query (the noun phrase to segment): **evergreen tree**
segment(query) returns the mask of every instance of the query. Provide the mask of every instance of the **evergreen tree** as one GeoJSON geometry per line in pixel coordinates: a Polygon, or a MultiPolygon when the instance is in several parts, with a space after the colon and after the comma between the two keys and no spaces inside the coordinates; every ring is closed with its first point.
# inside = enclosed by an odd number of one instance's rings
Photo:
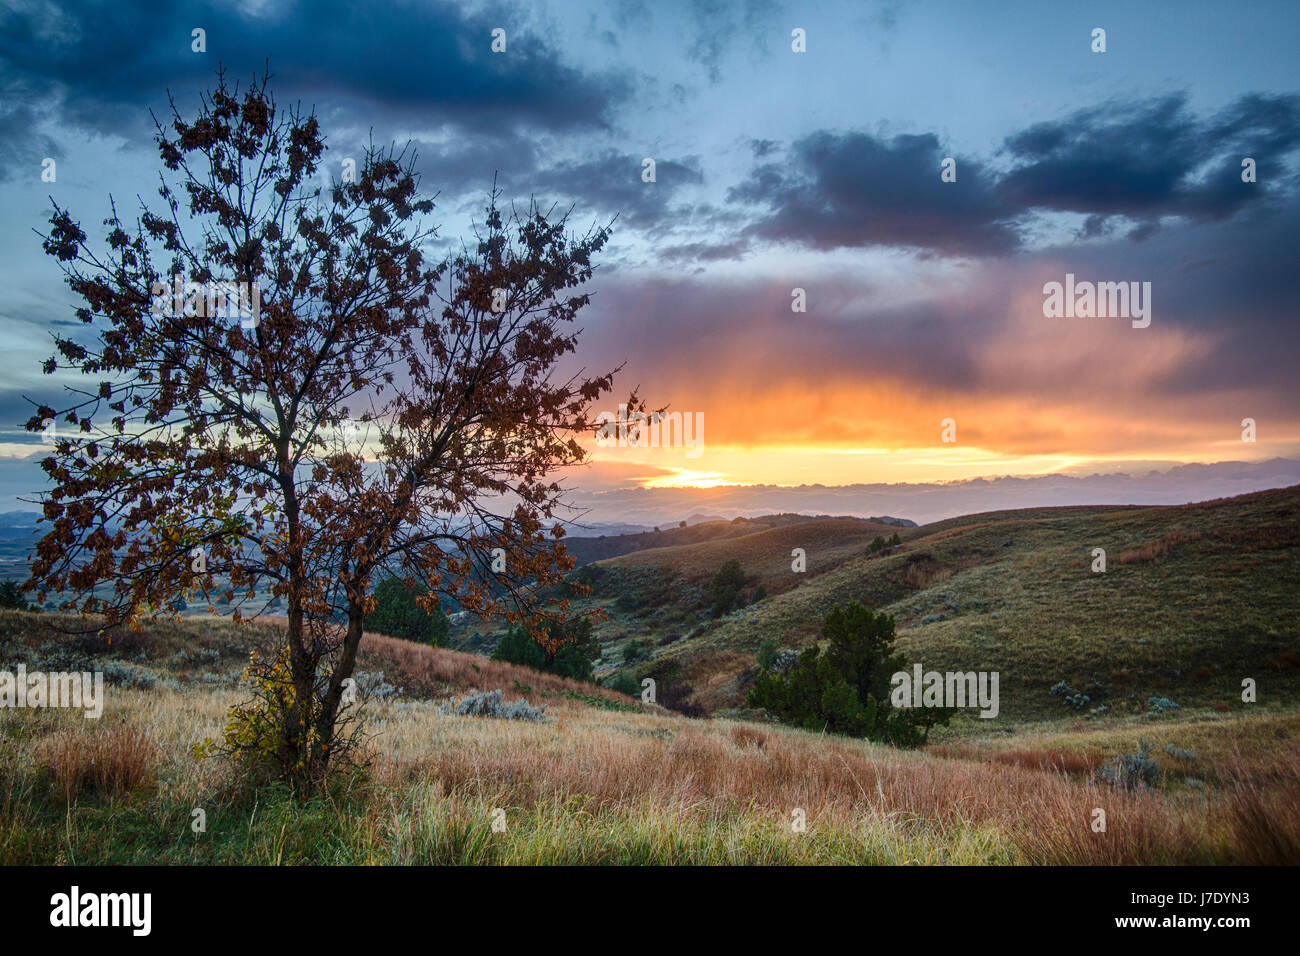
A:
{"type": "Polygon", "coordinates": [[[365,630],[436,646],[445,642],[449,627],[448,617],[438,608],[431,614],[418,604],[417,598],[428,593],[428,588],[417,585],[412,589],[396,576],[388,576],[373,591],[377,606],[365,619],[365,630]]]}
{"type": "Polygon", "coordinates": [[[729,612],[740,601],[740,590],[745,582],[745,575],[738,561],[731,558],[722,565],[710,583],[710,590],[713,596],[712,616],[719,617],[729,612]]]}
{"type": "Polygon", "coordinates": [[[587,616],[561,621],[551,621],[546,626],[547,644],[556,649],[548,650],[521,624],[512,629],[501,639],[491,658],[583,681],[591,681],[593,677],[593,663],[600,655],[599,642],[593,637],[591,620],[587,616]]]}
{"type": "Polygon", "coordinates": [[[892,674],[907,669],[906,659],[894,649],[895,624],[891,615],[874,613],[855,601],[827,613],[821,633],[829,644],[824,651],[816,645],[805,650],[788,673],[777,677],[764,669],[758,674],[747,698],[750,706],[763,708],[786,722],[808,729],[890,742],[898,746],[911,747],[924,744],[932,727],[948,723],[954,710],[937,708],[892,709],[890,695],[892,674]]]}

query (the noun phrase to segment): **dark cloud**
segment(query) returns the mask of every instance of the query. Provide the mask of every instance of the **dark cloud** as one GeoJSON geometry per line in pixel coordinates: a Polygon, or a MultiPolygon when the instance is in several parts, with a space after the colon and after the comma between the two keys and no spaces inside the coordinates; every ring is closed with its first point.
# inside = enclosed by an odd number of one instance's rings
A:
{"type": "MultiPolygon", "coordinates": [[[[1300,144],[1300,96],[1244,96],[1217,116],[1200,121],[1188,111],[1185,93],[1134,104],[1111,104],[1079,111],[1061,120],[1034,125],[1005,139],[1004,147],[1014,166],[998,184],[998,195],[1018,207],[1082,213],[1094,217],[1122,216],[1139,223],[1129,236],[1137,241],[1151,236],[1162,216],[1178,216],[1196,220],[1223,220],[1268,194],[1266,169],[1275,175],[1281,168],[1279,160],[1300,144]],[[1255,158],[1262,168],[1256,185],[1241,182],[1241,161],[1246,155],[1255,158]]],[[[1096,234],[1101,222],[1093,220],[1085,228],[1096,234]]]]}
{"type": "Polygon", "coordinates": [[[1011,252],[1020,243],[1010,222],[1018,210],[999,199],[991,188],[989,172],[977,161],[957,157],[957,182],[941,182],[940,165],[946,155],[934,134],[900,135],[886,140],[860,132],[836,133],[821,131],[795,142],[785,162],[758,165],[743,182],[729,191],[728,200],[766,208],[745,232],[762,239],[795,242],[819,249],[878,245],[909,247],[951,255],[987,255],[1011,252]]]}
{"type": "Polygon", "coordinates": [[[689,59],[705,67],[711,83],[716,83],[721,79],[720,62],[731,32],[722,22],[729,13],[730,4],[725,0],[693,0],[690,6],[696,21],[695,35],[687,53],[689,59]]]}
{"type": "Polygon", "coordinates": [[[1131,248],[1112,247],[1107,268],[1110,275],[1150,275],[1160,296],[1155,307],[1183,328],[1224,335],[1225,342],[1214,352],[1184,366],[1169,387],[1174,393],[1192,396],[1205,389],[1220,386],[1246,391],[1258,383],[1268,383],[1272,395],[1300,408],[1300,377],[1293,375],[1294,361],[1300,350],[1300,330],[1295,321],[1295,250],[1300,244],[1300,196],[1276,206],[1251,210],[1225,222],[1197,224],[1180,230],[1163,230],[1159,239],[1145,243],[1138,258],[1131,248]]]}
{"type": "Polygon", "coordinates": [[[1062,212],[1086,215],[1077,237],[1099,239],[1122,225],[1133,242],[1150,239],[1166,216],[1199,222],[1227,220],[1250,206],[1294,192],[1295,180],[1286,171],[1285,159],[1300,146],[1300,96],[1246,95],[1216,115],[1200,121],[1187,110],[1186,95],[1178,94],[1133,104],[1111,104],[1079,111],[1059,121],[1039,123],[1006,137],[1002,151],[1009,163],[1004,172],[958,155],[956,183],[940,182],[940,162],[948,155],[934,134],[901,135],[888,139],[861,132],[819,131],[795,142],[787,155],[775,161],[776,143],[755,139],[749,145],[759,163],[728,195],[729,201],[757,209],[744,234],[753,238],[797,243],[815,249],[879,246],[910,248],[950,256],[997,256],[1022,249],[1022,228],[1033,213],[1062,212]],[[1242,158],[1250,156],[1258,163],[1258,183],[1242,183],[1242,158]]]}
{"type": "Polygon", "coordinates": [[[27,170],[28,175],[35,176],[39,173],[41,163],[46,157],[58,160],[65,155],[57,143],[41,128],[42,118],[29,93],[8,88],[0,96],[0,181],[4,181],[17,174],[19,169],[27,170]]]}
{"type": "Polygon", "coordinates": [[[566,64],[564,57],[497,4],[469,11],[454,3],[403,3],[381,7],[349,0],[325,0],[310,5],[279,4],[253,15],[214,1],[180,6],[79,3],[74,14],[37,7],[0,11],[0,83],[61,90],[64,119],[102,132],[134,135],[151,129],[145,107],[157,103],[164,87],[188,94],[210,86],[219,63],[241,79],[261,69],[269,56],[281,101],[300,97],[326,113],[347,115],[363,124],[379,117],[489,131],[517,125],[558,131],[608,126],[614,107],[630,93],[630,82],[620,74],[588,75],[566,64]],[[491,31],[499,26],[507,31],[507,53],[491,53],[491,31]],[[205,29],[207,53],[191,53],[191,29],[205,29]]]}
{"type": "MultiPolygon", "coordinates": [[[[1294,250],[1300,242],[1300,197],[1278,206],[1252,210],[1227,221],[1193,223],[1182,229],[1164,229],[1136,247],[1120,233],[1092,242],[1031,249],[959,272],[937,267],[941,282],[899,302],[890,302],[888,280],[878,287],[867,272],[815,270],[762,280],[691,274],[689,267],[712,258],[745,256],[745,243],[719,235],[713,243],[656,249],[670,270],[604,280],[586,323],[585,360],[599,367],[629,360],[631,381],[712,410],[727,404],[727,395],[847,394],[862,383],[897,383],[901,394],[963,395],[972,400],[990,398],[1008,408],[1072,407],[1078,402],[1122,416],[1141,403],[1155,419],[1171,414],[1194,430],[1210,417],[1285,421],[1300,401],[1300,380],[1292,370],[1300,342],[1295,316],[1294,250]],[[1150,281],[1154,292],[1151,329],[1055,322],[1041,316],[1042,284],[1069,271],[1086,280],[1150,281]],[[794,285],[807,289],[808,313],[791,314],[790,293],[794,285]]],[[[744,422],[730,421],[732,431],[744,431],[744,422]]],[[[769,421],[767,439],[780,430],[769,421]]],[[[789,438],[802,426],[791,422],[789,438]]]]}
{"type": "Polygon", "coordinates": [[[693,157],[676,160],[655,157],[656,182],[642,182],[643,160],[648,157],[608,150],[590,160],[563,162],[538,170],[528,178],[539,198],[573,197],[580,198],[584,209],[619,216],[621,221],[638,228],[665,227],[671,198],[681,187],[703,183],[703,176],[698,159],[693,157]]]}
{"type": "MultiPolygon", "coordinates": [[[[442,192],[442,198],[461,197],[464,209],[479,211],[495,181],[508,201],[535,198],[540,202],[577,202],[584,216],[609,217],[617,215],[621,224],[648,230],[670,228],[693,211],[670,209],[671,198],[684,187],[704,182],[698,158],[656,159],[656,182],[646,183],[641,180],[643,156],[608,149],[589,159],[562,160],[543,165],[545,151],[529,136],[507,132],[498,137],[478,136],[438,144],[418,143],[418,166],[425,189],[442,192]]],[[[702,206],[705,215],[736,218],[730,214],[702,206]]]]}
{"type": "Polygon", "coordinates": [[[902,4],[897,0],[883,4],[876,14],[872,17],[872,21],[881,32],[891,33],[896,30],[899,20],[899,14],[902,4]]]}
{"type": "Polygon", "coordinates": [[[751,243],[745,239],[738,239],[720,243],[712,241],[691,242],[668,246],[660,250],[657,254],[663,261],[679,264],[688,264],[741,259],[751,250],[751,243]]]}
{"type": "Polygon", "coordinates": [[[652,22],[651,12],[647,0],[614,0],[611,6],[615,22],[622,31],[636,30],[643,31],[648,30],[652,22]]]}
{"type": "Polygon", "coordinates": [[[670,272],[671,277],[605,279],[587,320],[586,361],[600,367],[631,359],[628,374],[635,379],[650,372],[654,385],[670,395],[724,394],[736,387],[752,393],[755,382],[763,382],[763,391],[808,391],[808,384],[853,386],[864,381],[906,382],[916,388],[975,388],[979,366],[973,353],[987,332],[1001,324],[991,297],[969,302],[956,312],[932,301],[893,306],[872,305],[872,284],[856,275],[825,275],[798,281],[724,281],[705,276],[685,278],[670,272]],[[791,313],[791,286],[807,287],[808,312],[791,313]]]}
{"type": "Polygon", "coordinates": [[[1100,215],[1094,214],[1088,216],[1076,234],[1079,239],[1093,239],[1105,235],[1107,231],[1107,217],[1100,215]]]}
{"type": "Polygon", "coordinates": [[[448,196],[460,195],[468,197],[475,206],[481,205],[480,198],[485,198],[495,179],[504,187],[526,187],[539,162],[539,151],[535,138],[506,129],[496,136],[457,137],[442,143],[417,142],[417,169],[421,176],[422,187],[431,193],[440,192],[439,204],[448,196]]]}

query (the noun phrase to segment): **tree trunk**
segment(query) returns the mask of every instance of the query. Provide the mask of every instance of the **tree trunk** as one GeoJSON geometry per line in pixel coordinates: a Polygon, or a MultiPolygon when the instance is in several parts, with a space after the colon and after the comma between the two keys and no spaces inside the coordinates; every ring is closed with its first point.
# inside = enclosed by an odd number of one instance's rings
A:
{"type": "Polygon", "coordinates": [[[347,627],[340,655],[321,703],[321,709],[316,722],[317,738],[314,749],[313,760],[323,772],[326,768],[335,750],[336,721],[342,696],[344,682],[353,675],[360,642],[364,626],[364,610],[360,603],[364,598],[364,591],[356,591],[360,598],[350,598],[349,602],[347,627]]]}
{"type": "Polygon", "coordinates": [[[282,763],[297,787],[311,775],[308,731],[312,724],[316,661],[307,648],[304,636],[304,616],[300,601],[291,594],[288,634],[291,679],[293,694],[292,704],[285,716],[286,723],[283,743],[284,755],[282,763]]]}

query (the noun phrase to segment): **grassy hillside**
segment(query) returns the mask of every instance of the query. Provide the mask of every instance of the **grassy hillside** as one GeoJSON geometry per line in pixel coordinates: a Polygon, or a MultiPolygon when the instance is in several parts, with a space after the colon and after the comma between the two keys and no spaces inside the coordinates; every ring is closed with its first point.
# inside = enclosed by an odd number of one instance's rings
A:
{"type": "Polygon", "coordinates": [[[896,616],[900,648],[928,669],[1000,671],[1003,720],[977,722],[982,734],[1019,721],[1077,716],[1049,689],[1062,680],[1093,698],[1086,710],[1104,703],[1111,715],[1145,712],[1147,698],[1160,695],[1192,709],[1291,706],[1300,690],[1300,627],[1296,616],[1300,578],[1300,487],[1176,507],[1051,508],[974,515],[900,532],[905,546],[885,556],[865,557],[861,540],[827,520],[700,546],[644,552],[597,565],[611,573],[599,583],[594,602],[611,614],[601,633],[613,642],[621,635],[640,635],[659,645],[639,670],[675,673],[692,685],[698,701],[712,711],[740,706],[755,672],[754,653],[766,636],[797,649],[817,639],[821,619],[833,604],[856,600],[896,616]],[[700,599],[665,621],[656,592],[703,595],[711,568],[735,556],[754,582],[765,584],[769,596],[712,624],[700,599]],[[807,548],[809,572],[801,576],[790,571],[790,548],[807,548]],[[1241,703],[1241,681],[1248,676],[1259,684],[1259,704],[1241,703]],[[1106,550],[1106,573],[1092,572],[1093,548],[1106,550]]]}
{"type": "MultiPolygon", "coordinates": [[[[796,515],[774,515],[757,518],[710,522],[646,534],[614,536],[602,539],[564,539],[581,566],[577,576],[598,585],[595,599],[582,605],[588,609],[597,606],[609,612],[612,622],[596,631],[610,646],[612,663],[620,659],[619,645],[630,636],[653,635],[655,639],[680,636],[701,623],[700,607],[706,603],[705,587],[722,563],[731,558],[739,559],[747,571],[751,590],[761,584],[774,593],[799,583],[790,573],[792,549],[800,546],[807,552],[808,575],[818,575],[862,552],[873,538],[907,532],[907,528],[850,517],[831,518],[796,515]],[[589,565],[585,559],[593,542],[618,555],[589,565]]],[[[494,638],[482,639],[494,629],[473,619],[452,628],[451,645],[474,651],[490,650],[494,638]]]]}
{"type": "MultiPolygon", "coordinates": [[[[729,531],[717,530],[705,540],[672,547],[649,548],[582,567],[576,575],[596,587],[591,600],[576,602],[580,610],[600,609],[608,618],[595,628],[607,651],[597,673],[607,674],[619,665],[628,641],[672,642],[710,623],[708,583],[725,561],[736,558],[747,573],[747,591],[752,594],[760,585],[770,594],[787,590],[838,567],[862,552],[873,539],[916,530],[853,518],[821,518],[774,516],[750,521],[743,519],[722,523],[729,531]],[[806,574],[792,574],[793,549],[805,550],[806,574]]],[[[452,630],[452,645],[475,651],[489,651],[501,633],[473,620],[452,630]]]]}
{"type": "Polygon", "coordinates": [[[952,744],[913,753],[791,729],[726,720],[692,720],[523,669],[371,635],[366,640],[368,768],[340,778],[330,791],[302,804],[274,787],[251,788],[236,767],[218,758],[194,759],[193,743],[219,733],[228,707],[246,697],[236,678],[243,655],[268,637],[267,629],[166,621],[108,642],[69,641],[48,632],[51,615],[0,613],[0,667],[91,663],[111,676],[108,704],[97,722],[65,710],[0,709],[0,864],[201,863],[239,864],[572,863],[1296,863],[1300,854],[1300,717],[1226,714],[1115,727],[1105,735],[1037,734],[991,748],[952,744]],[[548,720],[539,723],[459,716],[439,708],[439,694],[506,685],[547,706],[548,720]],[[1162,771],[1154,786],[1130,790],[1090,783],[1092,769],[1137,746],[1145,738],[1162,771]],[[1109,829],[1097,834],[1089,825],[1095,807],[1107,811],[1109,829]],[[207,828],[194,832],[194,810],[203,810],[207,828]]]}
{"type": "MultiPolygon", "coordinates": [[[[804,524],[823,519],[801,514],[777,514],[755,517],[740,517],[730,520],[718,519],[680,526],[668,526],[645,532],[588,537],[570,536],[565,539],[566,548],[580,565],[653,549],[673,548],[722,541],[751,535],[769,530],[804,524]]],[[[842,523],[856,523],[864,526],[885,527],[878,522],[855,518],[834,519],[842,523]]],[[[891,531],[901,529],[890,524],[891,531]]]]}
{"type": "Polygon", "coordinates": [[[755,583],[778,589],[793,586],[791,551],[802,547],[808,555],[808,572],[815,575],[838,565],[858,554],[877,536],[885,537],[908,530],[853,518],[835,518],[812,518],[767,529],[749,530],[750,523],[733,527],[740,533],[692,544],[646,550],[602,562],[605,567],[635,567],[650,566],[669,569],[694,582],[701,582],[712,576],[727,559],[738,559],[755,583]]]}

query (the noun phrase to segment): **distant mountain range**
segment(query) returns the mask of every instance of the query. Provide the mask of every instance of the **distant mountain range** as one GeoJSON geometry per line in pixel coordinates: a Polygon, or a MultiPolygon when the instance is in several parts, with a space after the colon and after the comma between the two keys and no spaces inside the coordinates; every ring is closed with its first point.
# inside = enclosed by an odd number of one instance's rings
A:
{"type": "Polygon", "coordinates": [[[588,524],[615,522],[648,527],[676,524],[682,514],[730,519],[741,516],[790,513],[843,515],[865,518],[874,515],[902,515],[921,524],[969,514],[1019,508],[1076,505],[1132,504],[1143,505],[1186,504],[1300,484],[1300,461],[1278,458],[1260,462],[1227,461],[1210,464],[1186,464],[1142,473],[979,478],[952,482],[792,486],[750,485],[745,486],[632,488],[593,492],[574,491],[572,504],[585,510],[588,524]]]}
{"type": "MultiPolygon", "coordinates": [[[[740,517],[757,519],[767,517],[789,517],[810,519],[818,517],[831,517],[827,515],[776,515],[754,514],[725,517],[720,515],[702,514],[697,513],[680,522],[669,522],[662,525],[651,526],[620,523],[592,522],[571,525],[566,528],[569,538],[600,538],[660,533],[679,528],[711,523],[728,522],[740,517]]],[[[886,516],[871,516],[863,519],[868,522],[899,527],[915,527],[917,523],[909,519],[886,516]]]]}

